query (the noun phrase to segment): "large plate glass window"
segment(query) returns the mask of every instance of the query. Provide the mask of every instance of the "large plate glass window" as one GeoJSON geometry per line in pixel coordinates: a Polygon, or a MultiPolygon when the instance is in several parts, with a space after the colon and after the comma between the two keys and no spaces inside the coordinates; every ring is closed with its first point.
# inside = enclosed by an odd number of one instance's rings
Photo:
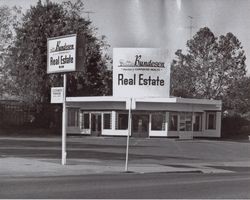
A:
{"type": "Polygon", "coordinates": [[[82,113],[81,128],[82,129],[90,129],[90,113],[82,113]]]}
{"type": "Polygon", "coordinates": [[[68,126],[71,127],[75,127],[79,126],[79,109],[71,108],[70,108],[68,110],[68,126]]]}
{"type": "Polygon", "coordinates": [[[116,129],[121,130],[127,130],[128,128],[128,114],[124,113],[119,113],[118,112],[117,117],[116,129]]]}
{"type": "Polygon", "coordinates": [[[111,129],[111,124],[112,126],[111,119],[111,114],[109,113],[104,113],[103,116],[103,129],[111,129]]]}
{"type": "Polygon", "coordinates": [[[180,113],[180,131],[192,131],[192,113],[186,112],[182,112],[184,113],[180,113]]]}
{"type": "Polygon", "coordinates": [[[151,115],[151,121],[152,125],[151,126],[151,130],[165,130],[165,113],[155,113],[151,115]]]}

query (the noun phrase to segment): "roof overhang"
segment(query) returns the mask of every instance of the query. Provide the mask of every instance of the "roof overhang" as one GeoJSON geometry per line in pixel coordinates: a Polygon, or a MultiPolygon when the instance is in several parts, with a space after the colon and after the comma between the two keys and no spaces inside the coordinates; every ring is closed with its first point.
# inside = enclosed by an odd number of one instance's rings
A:
{"type": "MultiPolygon", "coordinates": [[[[196,104],[217,105],[222,105],[222,101],[220,100],[216,100],[200,99],[182,98],[178,97],[160,98],[156,98],[149,97],[145,98],[134,98],[132,99],[136,102],[147,103],[177,103],[192,104],[196,104]]],[[[90,97],[68,97],[66,98],[66,102],[72,102],[70,103],[77,102],[127,102],[131,99],[130,98],[126,98],[109,96],[94,96],[90,97]]]]}

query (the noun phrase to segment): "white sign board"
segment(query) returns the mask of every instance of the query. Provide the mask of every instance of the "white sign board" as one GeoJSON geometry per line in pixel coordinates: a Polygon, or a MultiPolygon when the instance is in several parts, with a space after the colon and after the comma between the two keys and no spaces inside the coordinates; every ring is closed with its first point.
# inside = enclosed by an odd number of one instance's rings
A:
{"type": "Polygon", "coordinates": [[[51,103],[63,103],[63,99],[64,95],[63,94],[64,88],[62,87],[52,87],[51,90],[51,103]]]}
{"type": "Polygon", "coordinates": [[[47,42],[47,73],[57,73],[75,71],[76,69],[76,34],[72,35],[70,35],[59,37],[53,38],[49,38],[47,42]]]}
{"type": "Polygon", "coordinates": [[[165,49],[145,48],[113,48],[113,96],[122,97],[169,97],[170,85],[170,60],[169,51],[165,49]]]}

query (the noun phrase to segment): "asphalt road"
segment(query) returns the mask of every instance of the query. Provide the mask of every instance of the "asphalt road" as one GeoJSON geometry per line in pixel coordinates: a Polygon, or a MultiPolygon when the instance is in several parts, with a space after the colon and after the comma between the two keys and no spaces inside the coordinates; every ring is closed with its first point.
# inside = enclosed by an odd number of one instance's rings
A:
{"type": "MultiPolygon", "coordinates": [[[[157,138],[143,139],[139,139],[131,138],[130,142],[129,155],[130,162],[143,163],[141,162],[163,164],[176,163],[199,162],[249,161],[250,161],[250,142],[248,141],[241,142],[213,140],[196,140],[182,141],[174,139],[157,138]]],[[[78,137],[69,137],[67,140],[67,147],[68,159],[98,159],[107,161],[112,160],[122,161],[125,159],[126,143],[126,138],[78,137]]],[[[60,138],[0,138],[0,157],[14,157],[56,159],[61,157],[61,145],[60,138]]]]}
{"type": "MultiPolygon", "coordinates": [[[[0,176],[0,199],[12,198],[19,199],[29,199],[46,198],[61,199],[65,198],[69,199],[84,198],[137,198],[142,199],[155,198],[186,198],[198,199],[205,198],[232,198],[236,199],[245,198],[250,198],[250,166],[241,166],[241,163],[249,163],[250,159],[250,145],[249,141],[232,141],[210,140],[201,139],[188,141],[182,141],[174,139],[134,139],[132,138],[130,142],[130,151],[129,163],[148,164],[156,163],[162,165],[173,166],[186,165],[192,163],[204,163],[205,166],[210,163],[215,168],[220,168],[233,171],[230,173],[210,173],[206,174],[200,173],[148,173],[143,174],[133,173],[115,173],[90,175],[50,176],[31,175],[19,176],[0,176]],[[228,163],[235,163],[238,165],[227,166],[223,164],[228,163]]],[[[68,155],[68,160],[74,159],[83,160],[87,159],[103,161],[100,163],[124,163],[126,146],[126,138],[104,138],[82,137],[69,137],[67,145],[68,155]]],[[[40,160],[47,160],[60,159],[61,153],[61,145],[60,138],[0,138],[0,159],[8,158],[20,158],[40,160]]],[[[0,160],[0,170],[3,168],[0,160]]],[[[18,164],[16,164],[13,168],[18,168],[18,164]]]]}
{"type": "Polygon", "coordinates": [[[170,174],[158,173],[153,174],[136,174],[96,175],[74,176],[52,177],[48,177],[4,178],[0,178],[0,198],[26,198],[26,199],[30,198],[34,199],[41,198],[73,199],[82,198],[111,198],[115,199],[122,198],[134,198],[138,199],[159,198],[190,198],[194,199],[213,198],[232,198],[237,199],[246,198],[250,198],[250,173],[224,174],[209,174],[189,173],[185,174],[177,173],[170,174]]]}

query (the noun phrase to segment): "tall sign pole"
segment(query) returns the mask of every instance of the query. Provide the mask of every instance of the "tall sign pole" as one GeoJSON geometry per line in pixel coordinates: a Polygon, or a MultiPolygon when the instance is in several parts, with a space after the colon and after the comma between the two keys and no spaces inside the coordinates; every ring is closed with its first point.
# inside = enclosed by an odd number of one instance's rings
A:
{"type": "Polygon", "coordinates": [[[128,163],[129,147],[129,140],[131,133],[131,124],[132,120],[131,113],[132,102],[132,98],[129,98],[128,108],[129,112],[128,121],[128,133],[127,137],[126,152],[126,157],[125,168],[125,172],[128,172],[128,163]]]}
{"type": "Polygon", "coordinates": [[[113,48],[113,97],[119,97],[126,98],[126,110],[128,110],[128,127],[126,147],[126,152],[125,171],[128,172],[129,146],[129,142],[132,130],[131,131],[132,119],[132,110],[136,109],[136,98],[160,97],[160,98],[164,97],[168,98],[170,93],[170,67],[169,50],[165,49],[145,48],[113,48]]]}
{"type": "Polygon", "coordinates": [[[65,165],[66,163],[66,158],[67,154],[66,149],[66,122],[67,124],[66,116],[67,112],[66,114],[66,87],[67,81],[66,77],[67,79],[65,72],[63,75],[63,102],[62,119],[62,157],[61,162],[62,160],[62,165],[65,165]]]}
{"type": "Polygon", "coordinates": [[[66,138],[67,134],[66,133],[67,120],[66,97],[66,85],[67,87],[66,78],[66,72],[84,71],[86,51],[85,46],[86,46],[84,34],[78,34],[78,37],[76,34],[66,35],[52,38],[48,38],[47,43],[47,74],[58,73],[63,73],[63,87],[51,88],[51,103],[62,103],[62,155],[61,164],[64,165],[66,164],[66,158],[67,154],[66,149],[66,138]]]}

